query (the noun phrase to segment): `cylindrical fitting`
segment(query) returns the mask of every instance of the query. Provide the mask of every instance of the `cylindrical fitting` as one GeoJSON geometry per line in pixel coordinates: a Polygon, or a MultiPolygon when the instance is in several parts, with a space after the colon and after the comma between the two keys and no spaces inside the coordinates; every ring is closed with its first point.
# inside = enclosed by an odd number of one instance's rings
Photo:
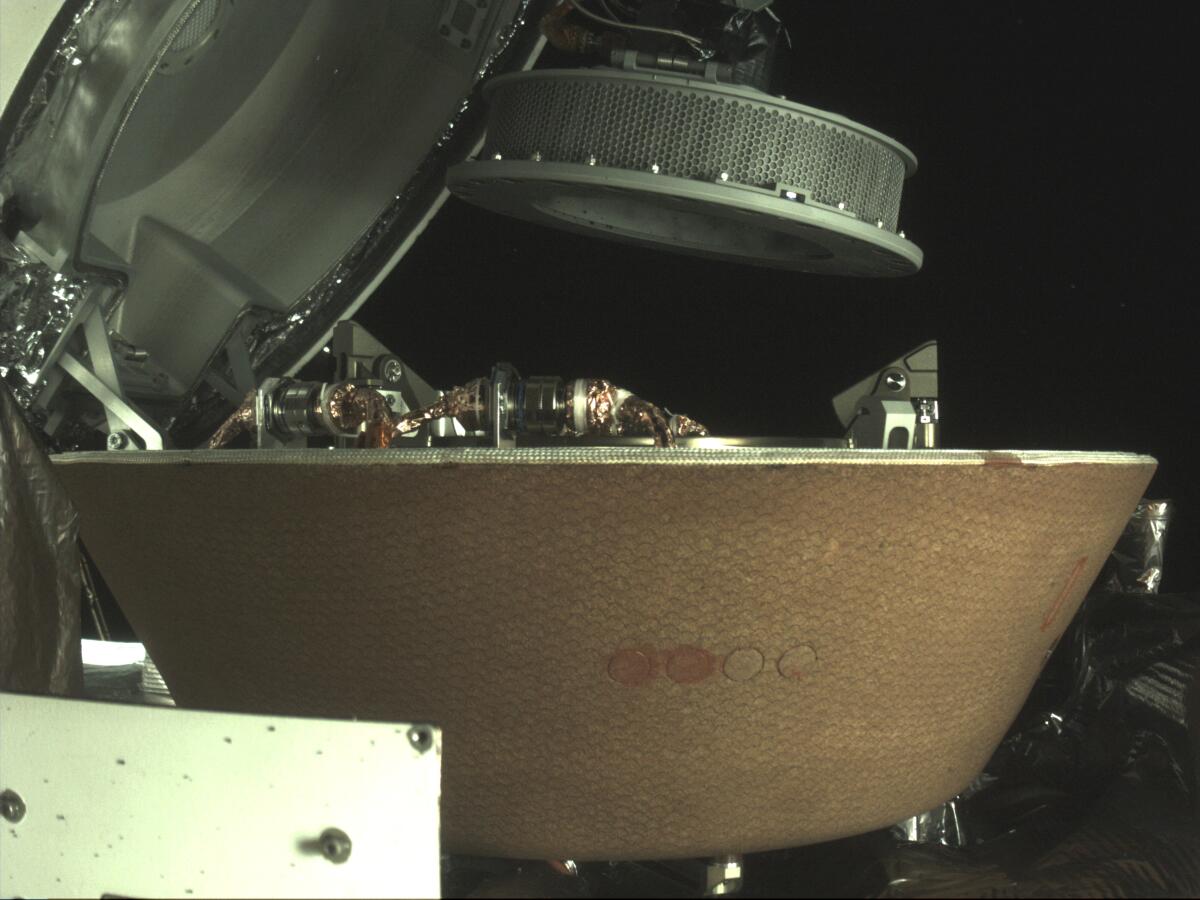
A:
{"type": "Polygon", "coordinates": [[[509,427],[521,433],[554,435],[560,432],[566,407],[566,395],[564,381],[556,376],[535,376],[517,382],[514,386],[516,396],[509,406],[509,427]]]}
{"type": "Polygon", "coordinates": [[[314,382],[286,382],[272,393],[269,406],[270,415],[269,422],[264,423],[268,431],[281,439],[319,434],[324,431],[321,420],[321,399],[323,384],[314,382]]]}

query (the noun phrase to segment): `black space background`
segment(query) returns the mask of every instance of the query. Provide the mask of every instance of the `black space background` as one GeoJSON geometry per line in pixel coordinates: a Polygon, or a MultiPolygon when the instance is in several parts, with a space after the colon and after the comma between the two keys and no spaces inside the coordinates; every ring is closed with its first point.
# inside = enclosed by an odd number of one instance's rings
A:
{"type": "Polygon", "coordinates": [[[433,384],[445,387],[485,373],[496,360],[510,360],[525,375],[601,376],[704,422],[718,434],[834,436],[840,432],[828,398],[926,338],[940,340],[943,441],[946,447],[1141,451],[1161,462],[1149,494],[1179,503],[1168,544],[1164,590],[1184,590],[1199,585],[1200,495],[1196,482],[1198,310],[1196,306],[1196,179],[1194,41],[1198,16],[1190,6],[932,3],[780,2],[775,4],[795,40],[784,92],[797,101],[839,113],[895,137],[916,152],[921,168],[906,185],[900,224],[926,254],[922,272],[900,280],[839,279],[717,263],[580,237],[501,217],[452,199],[357,318],[433,384]]]}

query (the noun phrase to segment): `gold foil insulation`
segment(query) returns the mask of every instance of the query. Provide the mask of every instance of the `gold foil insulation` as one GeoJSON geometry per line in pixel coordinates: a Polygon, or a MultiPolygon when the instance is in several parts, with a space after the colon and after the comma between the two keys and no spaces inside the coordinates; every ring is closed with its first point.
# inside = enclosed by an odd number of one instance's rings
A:
{"type": "Polygon", "coordinates": [[[453,387],[432,404],[422,409],[414,410],[393,420],[393,439],[416,430],[427,422],[446,417],[453,417],[472,430],[481,427],[485,417],[487,388],[490,383],[488,379],[480,378],[471,381],[460,387],[453,387]]]}
{"type": "Polygon", "coordinates": [[[573,10],[573,4],[568,0],[564,0],[559,5],[553,8],[543,16],[539,23],[540,30],[550,44],[556,48],[570,53],[581,54],[619,49],[625,46],[625,38],[610,31],[596,32],[586,25],[566,20],[573,10]]]}
{"type": "Polygon", "coordinates": [[[256,404],[256,391],[250,391],[239,406],[221,425],[208,442],[208,449],[217,449],[225,446],[241,433],[248,431],[255,431],[257,427],[256,404]]]}
{"type": "Polygon", "coordinates": [[[562,434],[576,436],[652,436],[656,446],[674,447],[678,436],[707,435],[708,431],[703,425],[686,416],[670,416],[661,408],[644,400],[604,379],[589,379],[574,382],[574,390],[568,390],[562,434]],[[582,400],[582,414],[577,414],[577,406],[582,400]]]}
{"type": "Polygon", "coordinates": [[[707,428],[698,422],[685,415],[677,415],[672,418],[671,423],[672,430],[676,435],[681,437],[688,436],[708,436],[709,432],[707,428]]]}
{"type": "MultiPolygon", "coordinates": [[[[470,431],[480,430],[487,424],[491,380],[481,377],[449,390],[430,406],[395,415],[378,389],[348,382],[336,384],[316,392],[317,399],[309,414],[336,435],[358,435],[357,446],[378,449],[391,446],[398,438],[415,431],[428,422],[453,417],[470,431]]],[[[567,390],[559,434],[563,436],[651,436],[658,447],[675,447],[677,436],[708,435],[706,427],[684,415],[675,416],[604,379],[582,379],[571,382],[572,389],[567,390]]],[[[209,440],[209,449],[224,447],[243,431],[256,431],[256,394],[252,391],[209,440]]]]}
{"type": "Polygon", "coordinates": [[[378,390],[349,383],[334,385],[328,396],[328,414],[330,422],[344,434],[359,433],[359,446],[376,447],[386,447],[390,441],[389,428],[394,427],[393,414],[384,397],[378,390]]]}
{"type": "Polygon", "coordinates": [[[660,408],[631,394],[617,409],[618,433],[624,435],[643,435],[648,434],[653,437],[656,446],[675,447],[675,436],[671,430],[667,417],[660,408]]]}

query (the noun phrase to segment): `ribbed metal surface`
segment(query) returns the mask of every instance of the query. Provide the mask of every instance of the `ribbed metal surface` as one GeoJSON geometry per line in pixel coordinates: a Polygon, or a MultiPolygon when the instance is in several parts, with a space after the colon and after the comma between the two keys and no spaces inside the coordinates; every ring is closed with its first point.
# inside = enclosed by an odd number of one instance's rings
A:
{"type": "Polygon", "coordinates": [[[618,72],[568,71],[538,72],[496,80],[488,92],[491,108],[484,158],[529,159],[539,155],[543,161],[580,163],[594,157],[598,166],[645,172],[656,166],[662,175],[713,181],[726,172],[731,182],[760,187],[777,185],[803,189],[811,199],[833,206],[842,204],[864,221],[896,231],[906,165],[897,150],[883,142],[798,105],[744,89],[732,90],[683,79],[655,80],[649,76],[618,72]]]}

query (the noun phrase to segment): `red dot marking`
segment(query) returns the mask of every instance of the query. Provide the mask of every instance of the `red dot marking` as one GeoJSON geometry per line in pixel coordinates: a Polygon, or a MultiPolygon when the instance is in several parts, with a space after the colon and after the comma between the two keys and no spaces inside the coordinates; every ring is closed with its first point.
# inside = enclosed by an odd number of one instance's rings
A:
{"type": "Polygon", "coordinates": [[[650,659],[642,652],[630,649],[617,651],[610,659],[608,666],[608,673],[612,679],[623,685],[633,687],[642,685],[650,680],[652,673],[652,667],[650,659]]]}
{"type": "Polygon", "coordinates": [[[680,684],[695,684],[703,681],[712,675],[716,669],[716,662],[712,654],[700,648],[685,646],[676,649],[669,654],[666,667],[668,677],[680,684]]]}

